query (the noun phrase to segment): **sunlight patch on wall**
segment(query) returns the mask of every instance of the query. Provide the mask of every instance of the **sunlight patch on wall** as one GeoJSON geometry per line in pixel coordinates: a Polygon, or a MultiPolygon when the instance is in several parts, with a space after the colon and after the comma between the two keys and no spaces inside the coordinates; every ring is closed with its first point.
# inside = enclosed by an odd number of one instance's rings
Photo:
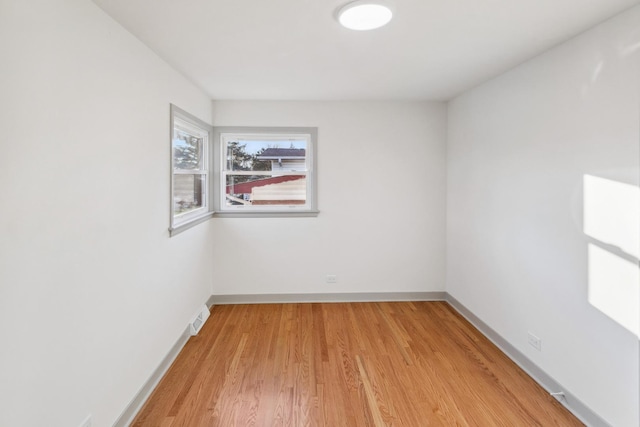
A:
{"type": "Polygon", "coordinates": [[[638,186],[589,175],[584,175],[584,232],[590,239],[588,246],[588,301],[595,307],[633,333],[640,336],[640,272],[638,261],[640,254],[640,190],[638,186]]]}
{"type": "Polygon", "coordinates": [[[640,278],[638,267],[631,262],[613,254],[593,244],[588,244],[589,267],[588,274],[589,285],[588,298],[590,303],[599,310],[636,335],[640,335],[640,286],[638,285],[640,278]]]}

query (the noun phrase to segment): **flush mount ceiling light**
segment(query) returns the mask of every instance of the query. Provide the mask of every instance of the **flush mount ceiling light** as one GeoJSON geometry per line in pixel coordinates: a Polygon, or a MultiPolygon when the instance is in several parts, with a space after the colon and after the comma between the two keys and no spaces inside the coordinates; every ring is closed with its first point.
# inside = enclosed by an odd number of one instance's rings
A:
{"type": "Polygon", "coordinates": [[[376,0],[358,0],[347,4],[338,11],[338,21],[345,27],[354,30],[369,30],[381,27],[385,25],[391,20],[393,13],[391,6],[387,2],[376,0]]]}

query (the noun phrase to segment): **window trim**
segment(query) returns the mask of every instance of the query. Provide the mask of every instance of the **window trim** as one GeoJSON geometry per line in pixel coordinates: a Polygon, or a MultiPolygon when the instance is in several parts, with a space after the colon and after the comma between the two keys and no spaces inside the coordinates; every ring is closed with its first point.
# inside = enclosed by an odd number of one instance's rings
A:
{"type": "Polygon", "coordinates": [[[170,158],[170,220],[169,235],[174,236],[190,228],[211,218],[214,214],[213,205],[213,196],[214,194],[212,176],[212,166],[215,160],[214,154],[212,149],[213,127],[205,122],[178,107],[170,103],[170,136],[169,140],[170,158]],[[178,218],[175,214],[174,209],[174,189],[175,163],[173,143],[174,134],[174,130],[176,126],[176,119],[184,123],[194,131],[206,137],[203,143],[203,156],[204,164],[202,169],[194,170],[194,174],[205,175],[205,187],[203,194],[206,203],[200,208],[192,212],[187,213],[178,218]]]}
{"type": "Polygon", "coordinates": [[[317,137],[318,131],[317,127],[256,127],[234,126],[213,127],[213,151],[217,158],[213,165],[213,179],[214,197],[212,201],[216,217],[253,217],[257,218],[274,217],[316,217],[319,213],[317,206],[317,137]],[[223,163],[227,157],[221,152],[225,149],[222,138],[226,134],[233,134],[247,136],[288,136],[292,137],[304,135],[308,137],[309,144],[306,155],[309,159],[306,173],[307,181],[307,200],[306,207],[302,208],[295,205],[287,206],[251,207],[244,209],[224,209],[222,199],[224,193],[222,179],[224,170],[223,163]]]}

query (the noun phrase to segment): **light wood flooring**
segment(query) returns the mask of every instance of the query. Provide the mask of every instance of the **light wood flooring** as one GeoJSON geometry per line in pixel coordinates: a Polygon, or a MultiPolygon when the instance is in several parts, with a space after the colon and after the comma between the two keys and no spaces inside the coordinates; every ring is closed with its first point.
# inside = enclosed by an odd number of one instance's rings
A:
{"type": "Polygon", "coordinates": [[[172,427],[183,426],[408,426],[412,427],[433,426],[578,426],[583,425],[445,302],[403,302],[399,303],[344,303],[237,305],[215,306],[201,333],[190,340],[143,408],[132,425],[172,427]]]}

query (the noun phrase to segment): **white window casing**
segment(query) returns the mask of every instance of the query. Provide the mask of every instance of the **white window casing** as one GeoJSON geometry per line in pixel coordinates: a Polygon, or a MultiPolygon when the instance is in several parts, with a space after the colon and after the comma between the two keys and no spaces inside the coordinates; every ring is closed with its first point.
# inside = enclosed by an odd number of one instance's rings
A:
{"type": "Polygon", "coordinates": [[[217,193],[214,202],[215,216],[228,217],[311,216],[317,216],[317,195],[316,160],[317,128],[293,128],[271,127],[264,128],[240,127],[215,127],[214,132],[214,147],[218,160],[214,165],[214,183],[217,193]]]}
{"type": "Polygon", "coordinates": [[[171,149],[170,222],[169,232],[171,236],[179,233],[211,217],[213,213],[211,199],[211,160],[212,127],[178,107],[171,105],[170,132],[171,130],[170,145],[171,149]]]}

